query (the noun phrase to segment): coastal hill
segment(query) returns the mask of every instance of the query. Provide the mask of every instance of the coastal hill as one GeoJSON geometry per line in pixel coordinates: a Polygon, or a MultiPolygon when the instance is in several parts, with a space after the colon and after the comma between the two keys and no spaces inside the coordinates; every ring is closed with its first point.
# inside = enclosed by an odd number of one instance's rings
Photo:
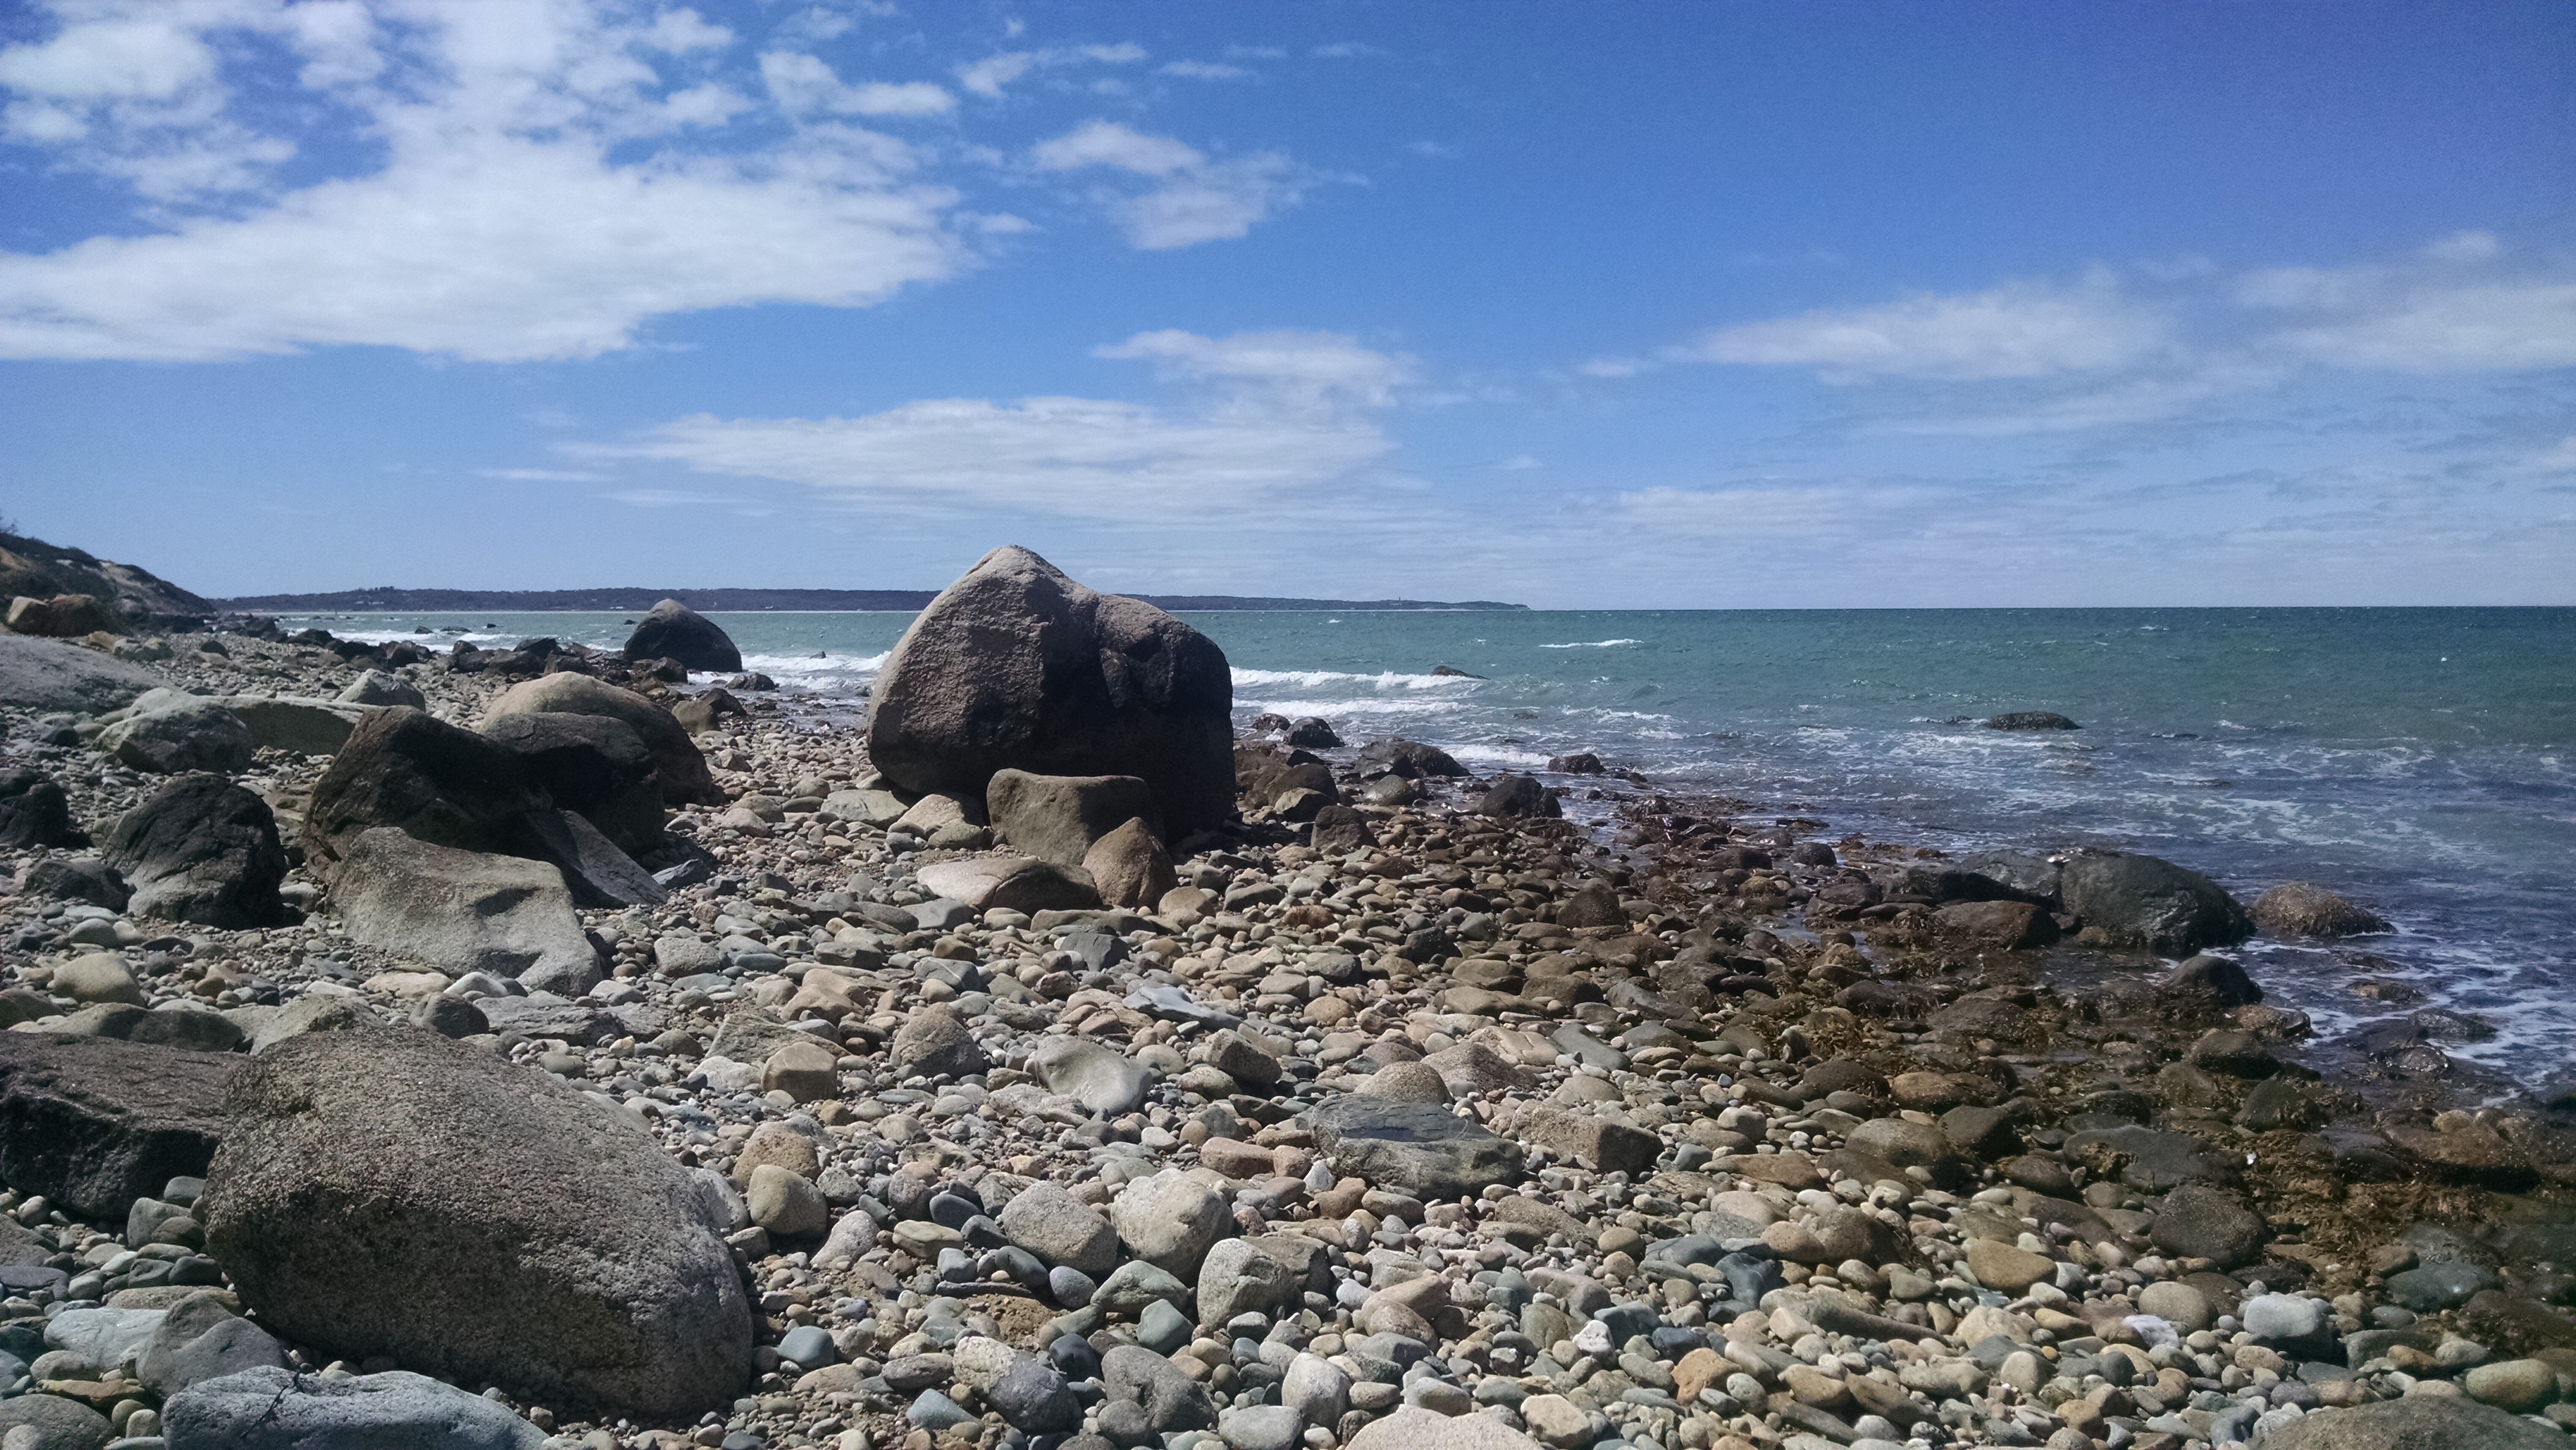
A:
{"type": "MultiPolygon", "coordinates": [[[[322,593],[243,596],[212,601],[222,611],[299,614],[346,612],[459,612],[640,611],[668,597],[702,612],[747,611],[917,611],[927,606],[936,590],[730,589],[609,588],[528,591],[385,588],[322,593]]],[[[1491,601],[1363,600],[1213,595],[1137,595],[1146,602],[1170,611],[1290,610],[1413,611],[1523,611],[1529,606],[1491,601]]]]}
{"type": "Polygon", "coordinates": [[[0,607],[16,595],[45,599],[63,595],[88,595],[101,601],[117,616],[141,626],[208,619],[219,611],[218,605],[134,566],[102,560],[82,550],[58,546],[0,528],[0,607]]]}

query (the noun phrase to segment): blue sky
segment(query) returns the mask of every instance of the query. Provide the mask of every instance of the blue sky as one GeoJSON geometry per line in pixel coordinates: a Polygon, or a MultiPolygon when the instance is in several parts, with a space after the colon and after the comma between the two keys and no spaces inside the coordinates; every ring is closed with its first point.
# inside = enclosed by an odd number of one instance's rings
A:
{"type": "Polygon", "coordinates": [[[1112,590],[1505,598],[1561,607],[2576,602],[2576,9],[2553,0],[2465,5],[607,4],[65,0],[0,9],[0,507],[26,529],[220,593],[381,585],[936,587],[996,543],[1022,542],[1112,590]]]}

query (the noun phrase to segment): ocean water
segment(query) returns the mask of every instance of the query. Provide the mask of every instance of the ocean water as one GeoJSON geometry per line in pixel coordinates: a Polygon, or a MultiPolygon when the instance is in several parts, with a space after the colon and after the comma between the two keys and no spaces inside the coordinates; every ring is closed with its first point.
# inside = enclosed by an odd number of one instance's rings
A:
{"type": "MultiPolygon", "coordinates": [[[[1542,770],[1550,756],[1589,750],[1674,792],[1710,791],[1747,802],[1749,817],[1802,816],[1877,839],[1944,848],[2099,846],[2158,854],[2211,874],[2246,901],[2282,880],[2310,880],[2373,906],[2397,930],[2330,946],[2254,942],[2244,956],[2275,1002],[2311,1012],[2325,1040],[2412,1005],[2443,1005],[2492,1025],[2492,1038],[2442,1043],[2448,1052],[2529,1083],[2576,1063],[2576,609],[2231,609],[1428,613],[1206,613],[1189,617],[1232,661],[1239,723],[1265,712],[1326,717],[1351,743],[1395,733],[1443,746],[1473,767],[1542,770]],[[1987,715],[2016,710],[2056,710],[2082,723],[2079,732],[2007,733],[1981,728],[1987,715]],[[2414,985],[2426,1000],[2398,1009],[2353,991],[2362,978],[2414,985]]],[[[756,668],[796,690],[846,696],[871,677],[910,619],[906,614],[717,615],[756,668]]],[[[325,616],[302,620],[357,639],[407,636],[417,626],[491,643],[541,634],[613,648],[630,615],[325,616]]]]}

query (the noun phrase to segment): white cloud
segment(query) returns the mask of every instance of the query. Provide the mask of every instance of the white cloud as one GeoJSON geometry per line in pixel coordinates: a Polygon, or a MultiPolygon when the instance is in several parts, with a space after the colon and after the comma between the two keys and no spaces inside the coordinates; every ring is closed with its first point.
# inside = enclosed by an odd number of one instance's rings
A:
{"type": "Polygon", "coordinates": [[[1588,360],[1577,367],[1578,372],[1586,376],[1611,379],[1631,377],[1653,370],[1656,364],[1649,360],[1619,357],[1604,357],[1588,360]]]}
{"type": "Polygon", "coordinates": [[[167,99],[215,75],[215,54],[202,40],[179,25],[153,20],[114,20],[70,25],[49,41],[0,50],[0,84],[22,92],[62,99],[136,98],[167,99]]]}
{"type": "Polygon", "coordinates": [[[760,56],[761,75],[768,92],[784,110],[800,113],[820,111],[871,116],[922,117],[943,114],[955,108],[956,98],[939,85],[925,82],[898,83],[870,82],[846,86],[823,60],[807,53],[772,51],[760,56]]]}
{"type": "Polygon", "coordinates": [[[1211,338],[1171,331],[1139,334],[1099,355],[1155,360],[1185,375],[1225,383],[1223,396],[1196,412],[1175,415],[1135,402],[1040,396],[1009,403],[969,398],[924,400],[856,418],[724,419],[701,414],[663,426],[632,446],[588,450],[606,456],[675,462],[699,472],[797,483],[847,501],[928,511],[1020,510],[1071,518],[1131,521],[1187,497],[1194,507],[1278,505],[1359,486],[1394,445],[1365,414],[1406,371],[1405,364],[1333,334],[1284,331],[1211,338]]]}
{"type": "MultiPolygon", "coordinates": [[[[492,361],[582,357],[628,346],[654,317],[767,302],[859,307],[972,265],[967,241],[947,221],[954,194],[913,180],[914,152],[896,139],[834,121],[811,121],[721,152],[655,149],[652,137],[719,130],[757,105],[703,69],[731,34],[678,9],[635,23],[578,5],[478,4],[419,8],[380,28],[357,7],[327,0],[278,11],[254,5],[171,7],[206,33],[177,39],[145,22],[69,26],[53,40],[0,53],[0,81],[94,99],[59,102],[22,94],[6,113],[17,140],[51,140],[62,165],[130,180],[143,196],[171,201],[229,192],[223,207],[144,212],[139,233],[105,234],[41,255],[0,251],[0,357],[215,359],[333,345],[375,345],[492,361]],[[271,177],[296,146],[234,121],[224,80],[189,47],[224,49],[243,28],[282,38],[304,62],[299,81],[360,109],[382,156],[368,170],[284,190],[271,177]],[[663,66],[688,66],[693,83],[661,95],[663,66]],[[404,86],[378,90],[368,77],[401,64],[404,86]]],[[[819,61],[791,55],[784,90],[805,82],[823,113],[919,115],[955,104],[939,86],[843,85],[819,61]]],[[[309,124],[346,131],[347,120],[308,103],[309,124]]]]}
{"type": "Polygon", "coordinates": [[[2427,246],[2424,250],[2426,256],[2439,261],[2464,262],[2488,261],[2500,256],[2503,249],[2498,238],[2489,232],[2463,229],[2427,246]]]}
{"type": "Polygon", "coordinates": [[[1390,53],[1380,47],[1357,41],[1346,41],[1314,47],[1309,54],[1316,58],[1340,59],[1382,56],[1390,53]]]}
{"type": "Polygon", "coordinates": [[[0,357],[212,359],[333,344],[385,345],[491,362],[590,356],[629,345],[638,326],[658,315],[771,301],[854,307],[879,301],[907,283],[944,279],[966,265],[962,250],[940,225],[947,192],[896,187],[859,153],[830,146],[743,163],[613,167],[590,147],[500,139],[398,163],[378,176],[313,186],[243,219],[204,219],[162,236],[96,238],[45,256],[0,256],[0,357]]]}
{"type": "Polygon", "coordinates": [[[1008,86],[1038,70],[1088,62],[1104,64],[1133,64],[1145,60],[1149,54],[1134,42],[1075,46],[998,53],[960,66],[953,71],[961,87],[971,93],[991,99],[1000,99],[1008,86]]]}
{"type": "Polygon", "coordinates": [[[1205,160],[1201,152],[1173,138],[1145,135],[1118,123],[1095,119],[1067,134],[1039,143],[1030,150],[1030,161],[1043,170],[1062,171],[1103,164],[1149,176],[1164,177],[1181,170],[1201,166],[1205,160]]]}
{"type": "Polygon", "coordinates": [[[1251,384],[1262,390],[1265,406],[1285,401],[1306,409],[1349,401],[1378,408],[1392,404],[1394,389],[1414,378],[1411,360],[1364,347],[1349,335],[1292,329],[1239,333],[1219,339],[1174,329],[1138,333],[1123,342],[1095,349],[1095,357],[1155,361],[1169,375],[1251,384]]]}
{"type": "Polygon", "coordinates": [[[645,33],[645,43],[658,50],[675,55],[701,49],[720,49],[730,46],[735,38],[732,31],[704,20],[695,10],[684,8],[660,13],[645,33]]]}
{"type": "Polygon", "coordinates": [[[1158,179],[1162,184],[1141,193],[1104,194],[1099,201],[1133,246],[1143,250],[1162,250],[1242,237],[1277,210],[1297,204],[1312,181],[1311,174],[1280,153],[1266,152],[1218,161],[1173,138],[1142,134],[1119,123],[1096,119],[1066,134],[1040,143],[1030,151],[1030,163],[1045,171],[1072,171],[1102,165],[1158,179]]]}
{"type": "Polygon", "coordinates": [[[1182,60],[1168,63],[1158,68],[1157,74],[1189,79],[1218,81],[1244,79],[1256,74],[1248,68],[1223,63],[1182,60]]]}
{"type": "Polygon", "coordinates": [[[1289,53],[1284,49],[1277,47],[1233,44],[1226,47],[1223,53],[1231,59],[1253,59],[1270,60],[1285,59],[1289,53]]]}
{"type": "Polygon", "coordinates": [[[2159,317],[2100,282],[2072,289],[2018,283],[1966,295],[1918,295],[1896,303],[1864,308],[1823,309],[1787,318],[1717,328],[1672,351],[1675,359],[1731,364],[1812,366],[1829,381],[1848,382],[1879,376],[1965,381],[2032,378],[2121,367],[2142,360],[2166,345],[2167,329],[2159,317]]]}
{"type": "Polygon", "coordinates": [[[2576,282],[2538,279],[2449,284],[2382,269],[2278,271],[2248,281],[2245,297],[2253,304],[2309,314],[2307,321],[2280,330],[2275,344],[2320,365],[2421,374],[2525,371],[2576,366],[2576,282]]]}

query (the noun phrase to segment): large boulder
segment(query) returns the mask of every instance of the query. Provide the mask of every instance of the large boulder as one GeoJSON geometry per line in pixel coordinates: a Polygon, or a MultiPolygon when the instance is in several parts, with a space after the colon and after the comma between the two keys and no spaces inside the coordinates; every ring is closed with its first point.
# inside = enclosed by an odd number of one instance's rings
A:
{"type": "Polygon", "coordinates": [[[604,828],[579,809],[562,809],[546,787],[549,780],[562,782],[574,802],[597,809],[627,840],[660,844],[660,801],[641,795],[632,756],[622,766],[604,757],[626,727],[612,720],[567,715],[536,718],[584,722],[570,728],[501,726],[510,738],[499,741],[399,706],[376,713],[363,723],[316,786],[304,829],[308,857],[320,872],[331,875],[353,836],[375,828],[396,828],[418,840],[473,852],[521,857],[556,865],[582,906],[624,906],[662,901],[668,895],[604,828]]]}
{"type": "Polygon", "coordinates": [[[553,712],[506,716],[488,723],[482,734],[519,755],[530,783],[545,793],[556,807],[578,813],[623,850],[640,856],[665,846],[663,790],[652,754],[632,725],[614,717],[553,712]]]}
{"type": "Polygon", "coordinates": [[[153,773],[174,774],[189,771],[241,772],[250,769],[256,744],[250,730],[222,701],[184,696],[174,700],[166,699],[116,721],[102,731],[96,742],[99,749],[128,767],[153,773]]]}
{"type": "Polygon", "coordinates": [[[2242,907],[2210,878],[2158,858],[2135,854],[2100,853],[2075,856],[2062,866],[2061,891],[2066,907],[2115,945],[2142,946],[2169,955],[2185,955],[2208,946],[2234,943],[2251,934],[2254,925],[2242,907]]]}
{"type": "Polygon", "coordinates": [[[365,1028],[291,1038],[248,1060],[230,1079],[228,1127],[199,1206],[209,1248],[262,1323],[290,1341],[351,1361],[380,1356],[465,1383],[492,1383],[548,1406],[661,1420],[686,1419],[739,1395],[750,1379],[754,1314],[724,1234],[733,1220],[715,1185],[668,1157],[641,1123],[539,1071],[430,1033],[404,1028],[365,1028]]]}
{"type": "Polygon", "coordinates": [[[118,620],[95,596],[84,594],[58,594],[48,599],[20,595],[10,599],[5,616],[5,627],[15,634],[58,639],[78,639],[95,632],[116,632],[118,620]]]}
{"type": "Polygon", "coordinates": [[[1158,816],[1153,788],[1136,776],[1052,776],[1005,768],[994,773],[984,790],[989,822],[1001,840],[1021,852],[1064,866],[1080,866],[1093,844],[1135,818],[1147,821],[1149,830],[1158,816]]]}
{"type": "Polygon", "coordinates": [[[163,683],[158,677],[137,666],[84,647],[46,639],[0,634],[0,700],[35,713],[72,712],[94,715],[121,708],[163,683]]]}
{"type": "Polygon", "coordinates": [[[278,889],[287,874],[288,861],[270,808],[259,796],[218,774],[192,773],[174,779],[114,823],[101,852],[133,888],[128,907],[140,914],[228,929],[259,927],[277,923],[283,911],[278,889]]]}
{"type": "Polygon", "coordinates": [[[1049,775],[1131,775],[1154,789],[1164,828],[1180,837],[1226,820],[1234,810],[1230,669],[1219,647],[1172,616],[1141,601],[1091,592],[1027,549],[995,549],[933,601],[911,625],[874,682],[868,753],[877,768],[907,790],[981,796],[995,772],[1009,768],[1049,775]]]}
{"type": "Polygon", "coordinates": [[[315,784],[302,833],[308,860],[318,872],[333,875],[351,840],[371,829],[394,828],[422,842],[467,851],[533,854],[528,817],[552,804],[531,779],[524,756],[508,746],[405,706],[375,711],[356,728],[315,784]]]}
{"type": "Polygon", "coordinates": [[[667,805],[723,804],[726,798],[715,783],[703,755],[671,712],[653,701],[580,673],[564,672],[524,682],[503,693],[486,711],[485,725],[513,715],[554,713],[602,716],[622,721],[635,731],[653,758],[667,805]]]}
{"type": "Polygon", "coordinates": [[[67,793],[58,783],[31,769],[0,770],[0,847],[35,848],[86,844],[87,838],[72,819],[67,793]]]}
{"type": "Polygon", "coordinates": [[[419,840],[398,830],[381,827],[364,831],[347,842],[331,898],[350,937],[455,975],[476,971],[519,977],[531,985],[577,997],[600,979],[596,953],[583,931],[561,871],[546,862],[459,850],[419,840]]]}
{"type": "Polygon", "coordinates": [[[25,1194],[41,1194],[75,1213],[121,1221],[136,1198],[158,1195],[171,1178],[204,1174],[223,1130],[224,1080],[231,1058],[96,1037],[0,1031],[0,1181],[25,1194]]]}
{"type": "Polygon", "coordinates": [[[362,1450],[399,1446],[409,1450],[535,1450],[547,1440],[546,1432],[493,1401],[420,1374],[402,1371],[331,1377],[295,1373],[283,1367],[258,1367],[198,1383],[171,1398],[163,1416],[167,1450],[362,1450]]]}
{"type": "Polygon", "coordinates": [[[659,601],[633,631],[622,649],[627,661],[671,658],[689,670],[704,672],[739,672],[743,667],[741,654],[732,640],[719,626],[673,598],[659,601]]]}
{"type": "Polygon", "coordinates": [[[1317,1155],[1331,1159],[1337,1172],[1362,1178],[1373,1185],[1430,1199],[1454,1199],[1473,1195],[1488,1184],[1516,1182],[1521,1175],[1523,1152],[1519,1144],[1498,1136],[1472,1120],[1456,1117],[1443,1106],[1358,1094],[1342,1094],[1308,1109],[1300,1120],[1314,1135],[1317,1155]]]}

